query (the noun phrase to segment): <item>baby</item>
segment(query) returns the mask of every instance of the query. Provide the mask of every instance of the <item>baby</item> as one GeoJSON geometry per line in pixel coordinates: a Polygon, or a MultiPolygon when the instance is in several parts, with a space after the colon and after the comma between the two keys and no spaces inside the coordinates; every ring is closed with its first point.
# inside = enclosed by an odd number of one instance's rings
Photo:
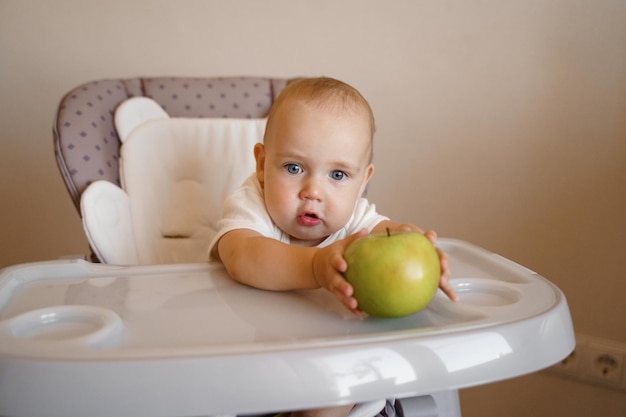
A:
{"type": "MultiPolygon", "coordinates": [[[[356,89],[338,80],[324,77],[298,80],[288,85],[279,96],[269,112],[263,143],[255,144],[256,172],[225,201],[223,218],[218,223],[218,232],[209,249],[212,258],[221,260],[234,280],[255,287],[268,290],[286,290],[324,288],[358,316],[365,316],[353,295],[353,287],[342,277],[348,266],[342,254],[354,240],[369,233],[390,231],[423,231],[415,225],[397,223],[382,215],[362,195],[374,172],[372,159],[375,125],[372,111],[368,103],[356,89]]],[[[448,281],[449,274],[447,256],[438,249],[441,265],[440,289],[453,301],[457,298],[448,281]]],[[[353,406],[345,406],[299,412],[309,416],[346,416],[353,406]]],[[[435,231],[423,233],[435,244],[435,231]]]]}

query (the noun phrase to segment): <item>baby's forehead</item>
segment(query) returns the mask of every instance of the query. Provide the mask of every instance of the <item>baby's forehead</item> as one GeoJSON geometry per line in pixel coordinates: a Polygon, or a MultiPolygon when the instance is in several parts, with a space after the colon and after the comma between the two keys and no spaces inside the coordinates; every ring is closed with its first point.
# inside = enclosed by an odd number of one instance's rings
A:
{"type": "MultiPolygon", "coordinates": [[[[343,107],[317,101],[310,102],[296,99],[281,102],[281,108],[275,109],[268,122],[264,139],[265,145],[269,149],[283,148],[285,145],[293,150],[292,135],[293,131],[304,132],[303,127],[298,121],[301,114],[314,112],[323,118],[328,117],[332,119],[331,126],[336,122],[337,129],[345,129],[347,124],[357,133],[348,135],[344,138],[355,138],[350,145],[350,153],[363,154],[367,164],[371,161],[373,150],[373,135],[367,111],[363,111],[356,106],[347,106],[343,107]],[[356,149],[362,149],[362,153],[356,149]]],[[[316,128],[307,123],[307,129],[316,128]]],[[[295,136],[303,137],[299,133],[295,136]]]]}
{"type": "Polygon", "coordinates": [[[351,117],[360,116],[365,120],[369,120],[369,108],[363,103],[349,98],[336,96],[328,96],[326,97],[292,97],[285,100],[282,105],[297,109],[300,105],[304,109],[319,111],[339,117],[351,117]]]}
{"type": "Polygon", "coordinates": [[[372,124],[370,121],[370,115],[369,108],[355,101],[349,102],[336,98],[317,98],[305,99],[297,97],[289,97],[280,103],[278,107],[271,112],[268,121],[268,129],[274,126],[290,122],[292,118],[302,112],[315,112],[321,115],[327,115],[338,120],[343,119],[349,120],[356,125],[361,121],[367,129],[371,140],[373,136],[372,124]]]}

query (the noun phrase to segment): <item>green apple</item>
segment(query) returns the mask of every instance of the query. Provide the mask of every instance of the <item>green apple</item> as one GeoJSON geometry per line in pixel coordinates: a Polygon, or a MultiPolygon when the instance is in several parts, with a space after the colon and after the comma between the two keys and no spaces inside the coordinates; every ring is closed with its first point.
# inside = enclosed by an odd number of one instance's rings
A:
{"type": "Polygon", "coordinates": [[[430,303],[438,288],[441,272],[439,255],[431,242],[422,234],[415,232],[391,232],[374,234],[357,239],[345,250],[344,257],[348,264],[348,268],[344,274],[345,278],[354,288],[354,296],[358,302],[358,307],[371,316],[389,318],[406,316],[422,310],[430,303]]]}

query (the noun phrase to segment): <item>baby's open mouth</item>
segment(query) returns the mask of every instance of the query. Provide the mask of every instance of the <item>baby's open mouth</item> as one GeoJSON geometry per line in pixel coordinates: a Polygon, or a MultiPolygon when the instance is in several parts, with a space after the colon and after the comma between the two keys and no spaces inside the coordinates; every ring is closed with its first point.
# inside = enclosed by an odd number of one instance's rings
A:
{"type": "Polygon", "coordinates": [[[321,220],[317,214],[308,212],[302,214],[298,216],[298,220],[302,225],[307,226],[314,226],[318,225],[321,221],[321,220]]]}

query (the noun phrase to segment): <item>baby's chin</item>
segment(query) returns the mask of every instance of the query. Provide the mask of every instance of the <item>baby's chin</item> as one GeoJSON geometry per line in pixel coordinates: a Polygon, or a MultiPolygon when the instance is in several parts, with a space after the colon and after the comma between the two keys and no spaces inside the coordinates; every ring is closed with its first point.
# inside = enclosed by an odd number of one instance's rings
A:
{"type": "Polygon", "coordinates": [[[317,235],[307,235],[309,236],[298,234],[289,234],[290,238],[290,243],[295,245],[302,246],[312,247],[317,246],[327,239],[329,235],[325,235],[321,236],[317,235]]]}

